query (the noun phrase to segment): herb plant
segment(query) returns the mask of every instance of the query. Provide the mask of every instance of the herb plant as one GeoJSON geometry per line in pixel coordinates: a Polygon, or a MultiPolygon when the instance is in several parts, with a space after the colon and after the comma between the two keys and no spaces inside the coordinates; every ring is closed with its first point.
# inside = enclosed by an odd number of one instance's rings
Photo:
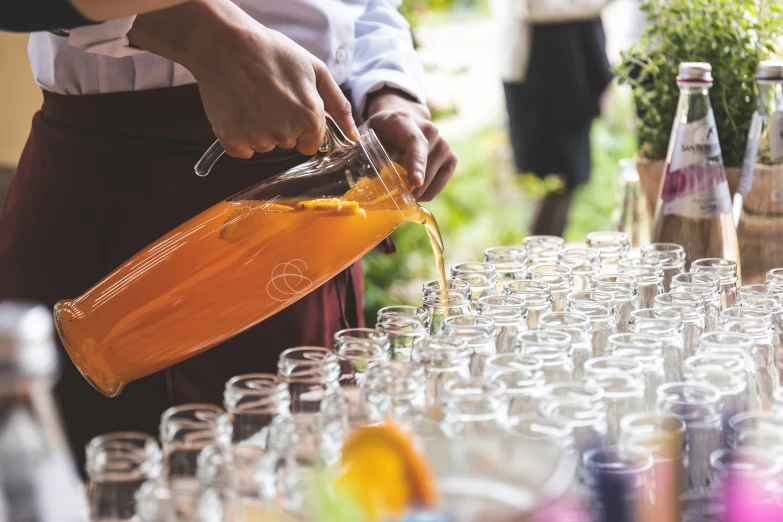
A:
{"type": "Polygon", "coordinates": [[[639,157],[650,160],[665,159],[679,94],[676,79],[680,62],[707,62],[711,64],[714,83],[710,95],[725,165],[736,167],[742,164],[746,139],[757,100],[755,77],[759,62],[775,52],[775,43],[783,29],[783,0],[644,0],[641,7],[647,16],[648,24],[640,41],[622,55],[623,61],[618,70],[620,81],[631,85],[638,116],[639,157]]]}

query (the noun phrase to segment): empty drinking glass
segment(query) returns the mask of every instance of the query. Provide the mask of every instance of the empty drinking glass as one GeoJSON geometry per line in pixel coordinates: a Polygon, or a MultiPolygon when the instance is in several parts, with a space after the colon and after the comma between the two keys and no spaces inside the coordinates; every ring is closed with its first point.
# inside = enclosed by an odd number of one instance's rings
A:
{"type": "Polygon", "coordinates": [[[274,502],[276,494],[275,475],[268,473],[260,473],[263,464],[264,450],[252,444],[214,444],[205,448],[199,455],[198,468],[199,489],[197,504],[197,516],[185,520],[197,520],[201,522],[220,522],[234,520],[249,520],[264,519],[278,515],[274,502]]]}
{"type": "Polygon", "coordinates": [[[289,414],[290,408],[290,396],[287,383],[281,382],[276,375],[258,373],[238,375],[232,378],[226,383],[224,395],[224,406],[227,413],[227,419],[231,426],[231,441],[235,443],[246,441],[251,441],[264,447],[266,443],[266,433],[269,425],[276,416],[289,414]]]}
{"type": "Polygon", "coordinates": [[[495,295],[497,289],[497,272],[494,265],[488,263],[467,262],[454,265],[451,269],[451,278],[458,279],[468,282],[471,289],[472,301],[475,304],[481,296],[495,295]]]}
{"type": "Polygon", "coordinates": [[[522,414],[509,416],[505,426],[506,432],[514,439],[518,439],[539,444],[543,446],[553,445],[557,447],[568,448],[574,446],[573,430],[568,423],[560,419],[543,417],[536,413],[526,413],[522,414]]]}
{"type": "Polygon", "coordinates": [[[694,273],[709,273],[717,276],[720,280],[721,292],[721,309],[729,308],[736,304],[737,296],[737,284],[738,278],[737,263],[731,260],[718,258],[706,258],[693,261],[690,270],[694,273]]]}
{"type": "Polygon", "coordinates": [[[563,248],[565,241],[562,237],[545,235],[535,235],[524,238],[523,243],[527,251],[529,266],[543,263],[548,264],[557,260],[558,252],[563,248]]]}
{"type": "Polygon", "coordinates": [[[547,331],[555,331],[567,333],[571,337],[570,350],[570,355],[573,365],[573,376],[574,380],[582,379],[584,361],[593,356],[592,343],[592,324],[589,318],[583,314],[574,312],[552,312],[541,317],[539,324],[540,328],[547,331]]]}
{"type": "Polygon", "coordinates": [[[721,353],[706,353],[686,358],[684,369],[684,377],[686,382],[704,383],[712,385],[720,391],[723,404],[723,415],[728,419],[735,414],[749,409],[753,409],[757,406],[751,402],[749,394],[747,369],[746,360],[740,356],[721,353]]]}
{"type": "Polygon", "coordinates": [[[504,295],[509,295],[525,299],[527,306],[528,314],[527,325],[529,330],[535,330],[538,326],[538,321],[541,316],[552,311],[552,301],[551,288],[549,284],[543,282],[533,281],[515,281],[505,284],[502,293],[504,295]]]}
{"type": "Polygon", "coordinates": [[[645,388],[645,410],[654,410],[657,398],[656,393],[658,386],[666,382],[666,378],[664,369],[663,350],[664,342],[652,335],[637,333],[624,333],[611,336],[608,343],[608,350],[611,355],[619,358],[632,360],[642,365],[642,378],[645,388]]]}
{"type": "MultiPolygon", "coordinates": [[[[605,355],[608,338],[616,332],[614,297],[609,293],[597,291],[585,291],[568,294],[566,311],[580,313],[589,317],[591,321],[592,333],[592,356],[598,356],[605,355]]],[[[575,361],[576,365],[585,361],[575,361]]]]}
{"type": "Polygon", "coordinates": [[[381,413],[390,415],[394,418],[398,418],[407,411],[424,407],[425,400],[426,375],[424,366],[416,363],[399,361],[372,363],[367,369],[365,375],[365,381],[363,386],[367,400],[375,404],[381,413]]]}
{"type": "Polygon", "coordinates": [[[631,313],[630,330],[634,333],[643,333],[654,336],[663,342],[663,349],[664,371],[666,382],[680,381],[682,377],[681,371],[684,360],[683,333],[681,314],[673,310],[654,308],[636,310],[631,313]]]}
{"type": "MultiPolygon", "coordinates": [[[[428,330],[420,320],[414,317],[396,316],[391,316],[380,320],[376,325],[376,330],[388,336],[389,340],[390,359],[405,361],[409,360],[411,351],[416,342],[428,336],[428,330]]],[[[426,310],[421,309],[426,315],[426,310]]]]}
{"type": "Polygon", "coordinates": [[[340,367],[336,354],[327,348],[317,347],[299,347],[286,350],[281,353],[278,364],[278,378],[288,385],[289,392],[291,399],[291,413],[316,413],[320,411],[322,398],[334,392],[339,385],[340,367]]]}
{"type": "Polygon", "coordinates": [[[145,482],[139,489],[135,496],[136,510],[136,516],[139,522],[189,522],[197,519],[197,501],[199,493],[199,483],[178,481],[173,483],[152,479],[145,482]]]}
{"type": "Polygon", "coordinates": [[[549,285],[552,298],[552,311],[561,311],[565,310],[567,295],[573,291],[574,281],[572,270],[566,266],[553,264],[539,264],[530,267],[528,273],[528,277],[531,281],[545,283],[549,285]]]}
{"type": "Polygon", "coordinates": [[[781,363],[781,355],[776,342],[776,337],[771,314],[763,309],[737,306],[721,311],[720,318],[720,330],[726,332],[744,333],[752,337],[756,346],[758,369],[759,374],[767,373],[770,378],[764,379],[771,387],[762,390],[762,401],[771,396],[775,388],[779,387],[781,363]]]}
{"type": "Polygon", "coordinates": [[[761,362],[758,356],[758,350],[752,337],[746,334],[734,332],[710,332],[702,335],[699,340],[699,354],[724,354],[741,358],[744,362],[748,388],[749,400],[758,407],[769,409],[772,401],[772,391],[774,387],[768,372],[759,370],[761,362]]]}
{"type": "Polygon", "coordinates": [[[627,274],[622,274],[611,273],[607,274],[603,274],[593,277],[592,284],[592,289],[610,294],[614,297],[617,333],[623,333],[628,331],[628,324],[631,312],[639,308],[639,294],[638,290],[639,284],[634,276],[627,274]]]}
{"type": "Polygon", "coordinates": [[[91,521],[116,521],[133,520],[135,513],[135,496],[144,481],[158,476],[161,463],[161,451],[155,439],[147,434],[135,432],[113,432],[93,438],[86,447],[87,495],[91,521]]]}
{"type": "MultiPolygon", "coordinates": [[[[389,359],[388,342],[386,345],[367,339],[342,339],[339,344],[339,348],[336,348],[338,361],[340,366],[340,373],[339,382],[340,386],[345,387],[361,386],[364,379],[364,372],[368,365],[372,363],[389,359]]],[[[375,332],[388,340],[388,336],[376,330],[368,330],[371,332],[375,332]]]]}
{"type": "Polygon", "coordinates": [[[554,330],[549,331],[539,330],[534,330],[521,333],[518,339],[521,354],[534,357],[540,361],[545,380],[549,383],[558,382],[565,382],[573,380],[573,364],[571,356],[571,336],[566,332],[554,330]]]}
{"type": "Polygon", "coordinates": [[[704,332],[706,327],[706,316],[704,300],[700,295],[687,292],[669,292],[658,295],[655,299],[654,308],[658,308],[670,310],[680,313],[683,327],[683,349],[685,357],[695,355],[698,347],[698,341],[700,337],[704,332]]]}
{"type": "Polygon", "coordinates": [[[482,375],[484,361],[490,356],[497,353],[497,344],[498,330],[492,317],[474,315],[453,316],[445,320],[444,335],[460,337],[466,341],[471,352],[471,375],[476,376],[482,375]]]}
{"type": "Polygon", "coordinates": [[[728,446],[732,448],[749,447],[756,447],[779,454],[783,453],[783,415],[777,412],[761,411],[756,410],[739,413],[731,417],[728,422],[727,439],[728,446]]]}
{"type": "Polygon", "coordinates": [[[369,400],[362,387],[354,385],[339,387],[336,392],[325,397],[322,406],[322,413],[340,420],[343,424],[343,430],[348,431],[381,424],[383,420],[383,414],[378,404],[369,400]]]}
{"type": "Polygon", "coordinates": [[[483,377],[470,377],[451,380],[444,385],[442,412],[443,417],[441,423],[443,432],[448,436],[454,438],[477,437],[494,434],[501,433],[508,414],[508,398],[506,394],[505,386],[502,381],[493,381],[483,377]]]}
{"type": "Polygon", "coordinates": [[[680,245],[672,243],[652,243],[641,247],[641,255],[645,257],[658,259],[662,261],[662,265],[664,272],[664,291],[668,293],[671,289],[671,281],[674,276],[685,271],[686,256],[684,248],[680,245]]]}
{"type": "Polygon", "coordinates": [[[658,411],[677,415],[685,422],[688,441],[687,450],[687,483],[689,488],[704,488],[710,486],[710,455],[723,446],[721,410],[721,392],[712,385],[700,383],[669,383],[658,387],[658,411]]]}
{"type": "Polygon", "coordinates": [[[367,328],[351,328],[338,331],[334,336],[334,350],[339,352],[342,346],[346,344],[359,342],[360,343],[368,343],[376,345],[384,352],[388,353],[389,345],[389,340],[388,335],[375,329],[367,328]]]}
{"type": "Polygon", "coordinates": [[[428,312],[422,307],[402,305],[383,307],[378,311],[377,318],[377,323],[381,323],[389,320],[408,319],[413,319],[419,322],[425,329],[430,327],[429,326],[430,317],[428,312]]]}
{"type": "Polygon", "coordinates": [[[463,377],[470,377],[470,371],[469,366],[471,353],[466,341],[457,337],[443,336],[434,336],[429,338],[418,341],[415,345],[411,354],[411,361],[424,367],[426,376],[425,408],[430,410],[440,407],[443,399],[444,384],[453,379],[463,377]]]}
{"type": "Polygon", "coordinates": [[[766,276],[765,285],[773,287],[783,287],[783,268],[776,268],[768,271],[766,276]]]}
{"type": "Polygon", "coordinates": [[[298,413],[293,415],[277,417],[270,426],[267,451],[262,458],[258,475],[273,484],[278,503],[289,514],[301,514],[304,504],[305,487],[313,478],[313,472],[338,463],[343,437],[343,427],[340,419],[320,413],[298,413]]]}
{"type": "Polygon", "coordinates": [[[506,388],[506,394],[509,400],[509,414],[513,415],[521,413],[533,412],[537,411],[537,402],[541,389],[546,383],[543,370],[543,361],[536,356],[514,353],[515,354],[498,354],[487,359],[484,369],[484,376],[490,380],[496,380],[505,384],[506,388]]]}
{"type": "Polygon", "coordinates": [[[627,234],[623,232],[609,231],[601,231],[597,232],[592,232],[587,235],[586,243],[588,247],[593,248],[599,251],[601,255],[602,272],[607,273],[616,272],[619,261],[627,256],[630,249],[630,246],[627,234]]]}
{"type": "Polygon", "coordinates": [[[490,317],[494,320],[497,330],[497,345],[496,353],[506,353],[516,351],[517,335],[527,329],[527,304],[525,300],[515,296],[502,295],[498,296],[486,296],[479,299],[475,309],[480,316],[490,317]]]}
{"type": "Polygon", "coordinates": [[[620,445],[642,447],[650,451],[656,462],[678,461],[681,468],[686,445],[686,427],[684,422],[678,415],[657,411],[632,413],[622,418],[620,424],[620,445]]]}
{"type": "Polygon", "coordinates": [[[627,258],[621,259],[618,265],[618,272],[634,276],[638,282],[639,308],[649,308],[653,306],[655,297],[664,292],[664,275],[662,263],[659,259],[641,257],[643,258],[627,258]]]}
{"type": "Polygon", "coordinates": [[[606,409],[603,389],[593,382],[561,382],[546,385],[543,390],[540,405],[540,413],[546,417],[555,417],[566,421],[572,428],[577,448],[582,453],[598,445],[606,434],[606,409]]]}
{"type": "Polygon", "coordinates": [[[500,247],[493,247],[485,249],[484,254],[484,262],[491,264],[495,267],[497,275],[497,286],[496,293],[501,294],[503,287],[506,283],[525,279],[528,264],[526,248],[522,247],[506,246],[500,247]]]}
{"type": "Polygon", "coordinates": [[[611,443],[617,443],[619,435],[620,420],[628,414],[644,410],[644,383],[637,377],[630,375],[618,373],[603,373],[592,376],[589,382],[593,382],[602,388],[604,392],[604,401],[607,412],[607,440],[611,443]]]}
{"type": "Polygon", "coordinates": [[[208,445],[218,442],[221,428],[219,421],[224,412],[222,408],[209,404],[187,404],[181,406],[171,407],[163,412],[160,423],[160,438],[162,446],[162,477],[168,480],[191,479],[195,481],[196,477],[198,454],[208,445]]]}
{"type": "Polygon", "coordinates": [[[601,266],[601,260],[600,253],[597,249],[589,248],[571,247],[561,250],[558,254],[558,264],[571,268],[574,278],[574,291],[579,292],[591,289],[591,281],[594,276],[600,274],[601,266]]]}
{"type": "Polygon", "coordinates": [[[750,479],[752,486],[758,493],[755,497],[755,501],[777,507],[781,497],[781,473],[783,469],[783,460],[778,456],[762,449],[749,447],[736,450],[719,449],[711,455],[711,465],[713,471],[711,485],[716,486],[722,483],[731,475],[732,480],[743,479],[750,479]]]}
{"type": "Polygon", "coordinates": [[[704,272],[698,273],[687,272],[676,275],[672,278],[671,287],[671,292],[685,292],[694,293],[701,296],[704,300],[705,312],[705,332],[716,331],[718,326],[718,318],[722,305],[721,298],[722,294],[720,282],[720,278],[716,275],[704,272]]]}

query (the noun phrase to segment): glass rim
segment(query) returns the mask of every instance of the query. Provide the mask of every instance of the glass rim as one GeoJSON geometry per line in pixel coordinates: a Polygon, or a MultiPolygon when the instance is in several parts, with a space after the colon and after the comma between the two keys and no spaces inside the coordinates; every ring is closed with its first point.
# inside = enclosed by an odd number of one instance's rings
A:
{"type": "Polygon", "coordinates": [[[517,334],[517,341],[532,346],[545,346],[560,347],[568,349],[572,341],[572,337],[569,333],[559,330],[527,330],[517,334]],[[534,339],[527,338],[535,335],[534,339]],[[546,339],[541,339],[542,336],[546,339]]]}
{"type": "Polygon", "coordinates": [[[659,386],[656,391],[656,398],[660,401],[664,401],[678,405],[691,405],[700,406],[717,404],[721,398],[720,390],[711,384],[690,382],[672,382],[666,383],[659,386]],[[688,388],[697,390],[702,393],[704,398],[696,401],[680,399],[682,393],[679,393],[675,396],[668,394],[669,390],[688,389],[688,388]]]}
{"type": "Polygon", "coordinates": [[[663,428],[663,432],[672,433],[678,435],[684,435],[686,430],[686,425],[680,416],[672,413],[660,411],[643,411],[625,415],[620,421],[620,427],[621,433],[626,432],[630,435],[654,435],[656,430],[663,428]],[[664,424],[676,428],[672,430],[666,430],[664,424]],[[649,421],[639,426],[635,423],[649,421]],[[664,421],[660,424],[658,421],[664,421]]]}

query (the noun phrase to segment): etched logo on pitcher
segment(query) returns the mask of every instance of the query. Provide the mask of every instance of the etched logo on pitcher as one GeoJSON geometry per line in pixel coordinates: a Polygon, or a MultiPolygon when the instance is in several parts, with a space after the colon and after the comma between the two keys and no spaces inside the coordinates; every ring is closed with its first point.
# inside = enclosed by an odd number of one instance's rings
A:
{"type": "Polygon", "coordinates": [[[313,281],[303,274],[307,269],[306,263],[300,259],[295,259],[288,262],[278,264],[272,271],[271,278],[267,285],[267,291],[269,296],[274,300],[284,302],[289,302],[297,300],[306,294],[312,289],[313,281]]]}

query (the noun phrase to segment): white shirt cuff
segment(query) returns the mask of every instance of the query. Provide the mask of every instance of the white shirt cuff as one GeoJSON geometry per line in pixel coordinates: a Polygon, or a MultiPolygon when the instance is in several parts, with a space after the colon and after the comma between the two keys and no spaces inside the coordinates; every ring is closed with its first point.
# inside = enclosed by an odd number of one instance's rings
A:
{"type": "Polygon", "coordinates": [[[68,38],[69,45],[76,47],[86,52],[119,58],[139,54],[145,51],[131,47],[127,35],[135,20],[135,15],[123,18],[109,21],[99,24],[72,29],[68,38]]]}
{"type": "Polygon", "coordinates": [[[368,95],[387,87],[393,88],[404,92],[412,97],[421,104],[426,104],[425,88],[414,75],[404,73],[400,71],[388,69],[376,69],[363,74],[358,78],[354,78],[351,82],[351,96],[355,114],[361,118],[365,112],[368,95]]]}

